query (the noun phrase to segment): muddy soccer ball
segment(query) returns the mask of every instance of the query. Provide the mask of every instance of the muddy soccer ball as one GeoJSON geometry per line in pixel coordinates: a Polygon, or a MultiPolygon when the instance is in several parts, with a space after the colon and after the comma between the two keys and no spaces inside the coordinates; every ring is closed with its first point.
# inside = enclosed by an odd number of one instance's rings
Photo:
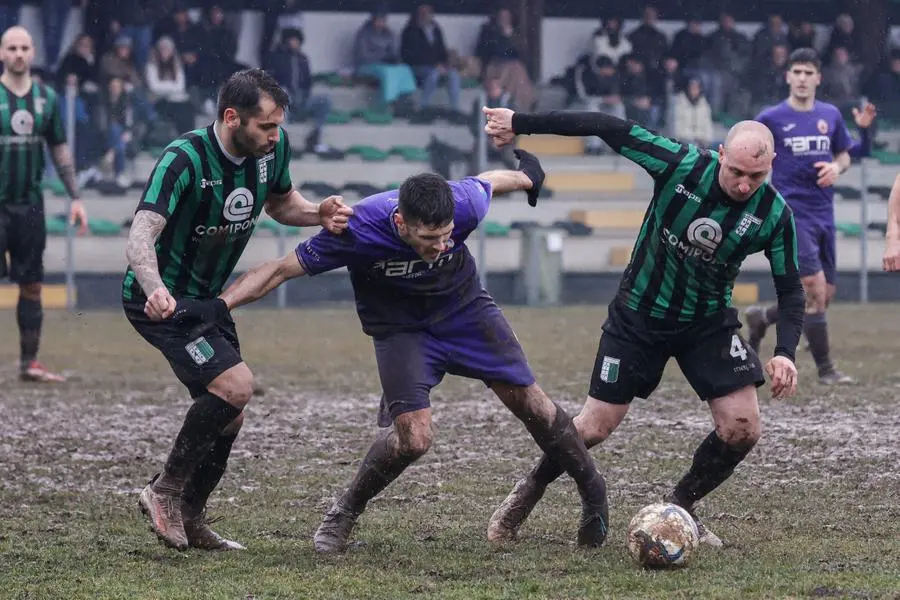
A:
{"type": "Polygon", "coordinates": [[[646,567],[661,568],[686,565],[698,547],[699,536],[696,524],[689,514],[682,508],[673,504],[656,503],[643,507],[631,520],[627,532],[627,545],[629,553],[637,562],[646,567]]]}

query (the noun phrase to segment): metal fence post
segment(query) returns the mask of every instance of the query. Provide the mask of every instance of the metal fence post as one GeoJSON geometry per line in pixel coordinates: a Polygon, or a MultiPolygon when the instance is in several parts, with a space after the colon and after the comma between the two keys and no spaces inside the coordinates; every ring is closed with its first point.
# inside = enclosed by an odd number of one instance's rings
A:
{"type": "MultiPolygon", "coordinates": [[[[484,130],[484,118],[480,109],[480,106],[486,106],[487,102],[486,94],[483,89],[479,92],[479,108],[472,117],[476,120],[476,174],[481,173],[487,170],[487,146],[488,142],[487,135],[484,130]]],[[[483,289],[487,290],[487,258],[486,229],[484,220],[478,225],[478,245],[477,250],[478,258],[477,262],[480,281],[483,289]]]]}
{"type": "MultiPolygon", "coordinates": [[[[66,247],[65,270],[65,279],[67,298],[67,309],[73,311],[76,306],[76,300],[74,242],[75,229],[70,219],[72,204],[72,200],[67,193],[66,210],[66,247]]],[[[75,106],[78,94],[78,88],[74,85],[68,85],[66,89],[66,139],[75,164],[77,169],[78,162],[76,158],[77,147],[76,142],[76,113],[75,106]]]]}
{"type": "MultiPolygon", "coordinates": [[[[286,241],[286,226],[279,224],[277,231],[277,249],[278,257],[285,256],[287,244],[286,241]]],[[[277,306],[280,309],[285,309],[287,306],[287,289],[285,284],[279,285],[276,292],[277,306]]]]}
{"type": "Polygon", "coordinates": [[[869,182],[868,163],[868,159],[863,158],[860,162],[861,208],[860,264],[859,283],[859,297],[861,303],[868,303],[869,290],[868,279],[868,245],[867,234],[869,222],[869,207],[868,203],[869,197],[868,186],[869,182]]]}

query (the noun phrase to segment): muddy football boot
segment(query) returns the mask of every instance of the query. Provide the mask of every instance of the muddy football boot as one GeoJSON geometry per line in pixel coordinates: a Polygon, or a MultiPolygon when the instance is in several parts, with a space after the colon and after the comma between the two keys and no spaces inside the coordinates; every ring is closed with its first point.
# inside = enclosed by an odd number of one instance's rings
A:
{"type": "Polygon", "coordinates": [[[153,490],[152,485],[155,478],[144,488],[139,498],[139,506],[142,513],[147,516],[150,522],[150,528],[166,546],[182,551],[186,550],[189,545],[182,520],[180,495],[161,494],[153,490]]]}
{"type": "Polygon", "coordinates": [[[820,384],[829,386],[834,385],[851,385],[856,383],[856,380],[852,377],[841,372],[835,369],[830,370],[819,374],[819,380],[820,384]]]}
{"type": "Polygon", "coordinates": [[[325,553],[340,553],[346,550],[349,538],[358,518],[359,514],[348,510],[339,499],[325,515],[322,522],[314,535],[314,544],[316,552],[325,553]]]}
{"type": "Polygon", "coordinates": [[[724,546],[724,542],[715,534],[706,527],[699,518],[693,508],[684,507],[675,499],[673,495],[669,495],[664,498],[664,502],[677,505],[684,509],[693,519],[697,527],[699,538],[699,542],[710,546],[720,548],[724,546]]]}
{"type": "Polygon", "coordinates": [[[22,381],[46,383],[52,383],[65,382],[67,377],[49,370],[37,360],[33,360],[25,367],[20,372],[20,378],[22,381]]]}
{"type": "Polygon", "coordinates": [[[525,477],[517,482],[510,493],[492,515],[489,521],[487,532],[487,538],[489,542],[507,542],[516,540],[519,528],[527,518],[542,496],[544,490],[539,488],[531,477],[525,477]]]}
{"type": "Polygon", "coordinates": [[[758,354],[761,340],[764,338],[768,327],[765,314],[765,309],[759,306],[752,306],[747,308],[744,314],[745,321],[748,329],[748,336],[747,341],[751,348],[758,354]]]}
{"type": "Polygon", "coordinates": [[[205,510],[193,516],[187,506],[183,504],[182,509],[184,530],[190,547],[203,550],[245,550],[246,547],[237,542],[226,539],[211,529],[210,525],[215,520],[207,520],[205,510]]]}

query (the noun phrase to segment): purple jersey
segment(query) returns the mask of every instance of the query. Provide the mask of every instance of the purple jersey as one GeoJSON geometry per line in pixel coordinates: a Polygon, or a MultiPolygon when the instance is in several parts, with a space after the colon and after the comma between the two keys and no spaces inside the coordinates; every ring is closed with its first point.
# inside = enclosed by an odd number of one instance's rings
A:
{"type": "Polygon", "coordinates": [[[333,235],[324,230],[297,246],[295,254],[305,270],[310,276],[346,266],[350,274],[356,300],[357,311],[364,331],[370,335],[423,328],[454,314],[477,298],[482,290],[477,276],[475,262],[464,242],[487,213],[492,191],[489,182],[471,177],[462,180],[449,182],[455,199],[454,228],[446,251],[432,264],[426,263],[400,238],[393,218],[398,206],[398,194],[396,190],[369,196],[353,206],[354,214],[350,217],[348,229],[342,235],[333,235]]]}
{"type": "Polygon", "coordinates": [[[774,161],[771,182],[788,203],[798,221],[805,218],[827,223],[833,221],[833,187],[822,188],[817,183],[819,171],[813,166],[820,161],[831,162],[836,154],[850,150],[854,144],[840,112],[835,106],[817,100],[811,111],[797,111],[784,101],[762,111],[755,119],[768,127],[774,136],[776,157],[774,161]]]}

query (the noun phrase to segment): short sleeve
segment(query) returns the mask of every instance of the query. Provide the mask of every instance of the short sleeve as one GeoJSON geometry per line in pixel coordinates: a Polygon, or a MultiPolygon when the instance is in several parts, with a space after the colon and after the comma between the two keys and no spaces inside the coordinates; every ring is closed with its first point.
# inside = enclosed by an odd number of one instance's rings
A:
{"type": "Polygon", "coordinates": [[[61,97],[54,92],[48,90],[48,96],[46,106],[46,110],[50,111],[48,118],[48,126],[44,133],[44,137],[48,145],[51,147],[66,143],[66,135],[62,117],[61,97]]]}
{"type": "Polygon", "coordinates": [[[298,260],[306,273],[311,276],[343,267],[349,265],[356,252],[356,243],[352,233],[348,230],[339,235],[332,234],[323,229],[316,235],[300,243],[294,250],[298,260]]]}
{"type": "Polygon", "coordinates": [[[854,143],[842,115],[836,110],[835,126],[831,144],[833,154],[838,154],[850,150],[854,143]]]}
{"type": "Polygon", "coordinates": [[[454,195],[455,205],[454,223],[456,230],[473,231],[485,217],[489,209],[492,192],[491,183],[476,177],[469,177],[458,181],[451,181],[450,185],[454,195]]]}
{"type": "Polygon", "coordinates": [[[192,187],[193,173],[191,160],[183,151],[176,148],[170,148],[162,155],[155,166],[145,188],[137,210],[149,210],[170,218],[184,194],[192,187]]]}
{"type": "Polygon", "coordinates": [[[285,194],[291,190],[293,186],[290,174],[290,163],[292,156],[291,148],[287,133],[282,129],[280,133],[280,140],[276,149],[276,158],[278,165],[278,171],[274,182],[272,186],[272,192],[276,194],[285,194]]]}

